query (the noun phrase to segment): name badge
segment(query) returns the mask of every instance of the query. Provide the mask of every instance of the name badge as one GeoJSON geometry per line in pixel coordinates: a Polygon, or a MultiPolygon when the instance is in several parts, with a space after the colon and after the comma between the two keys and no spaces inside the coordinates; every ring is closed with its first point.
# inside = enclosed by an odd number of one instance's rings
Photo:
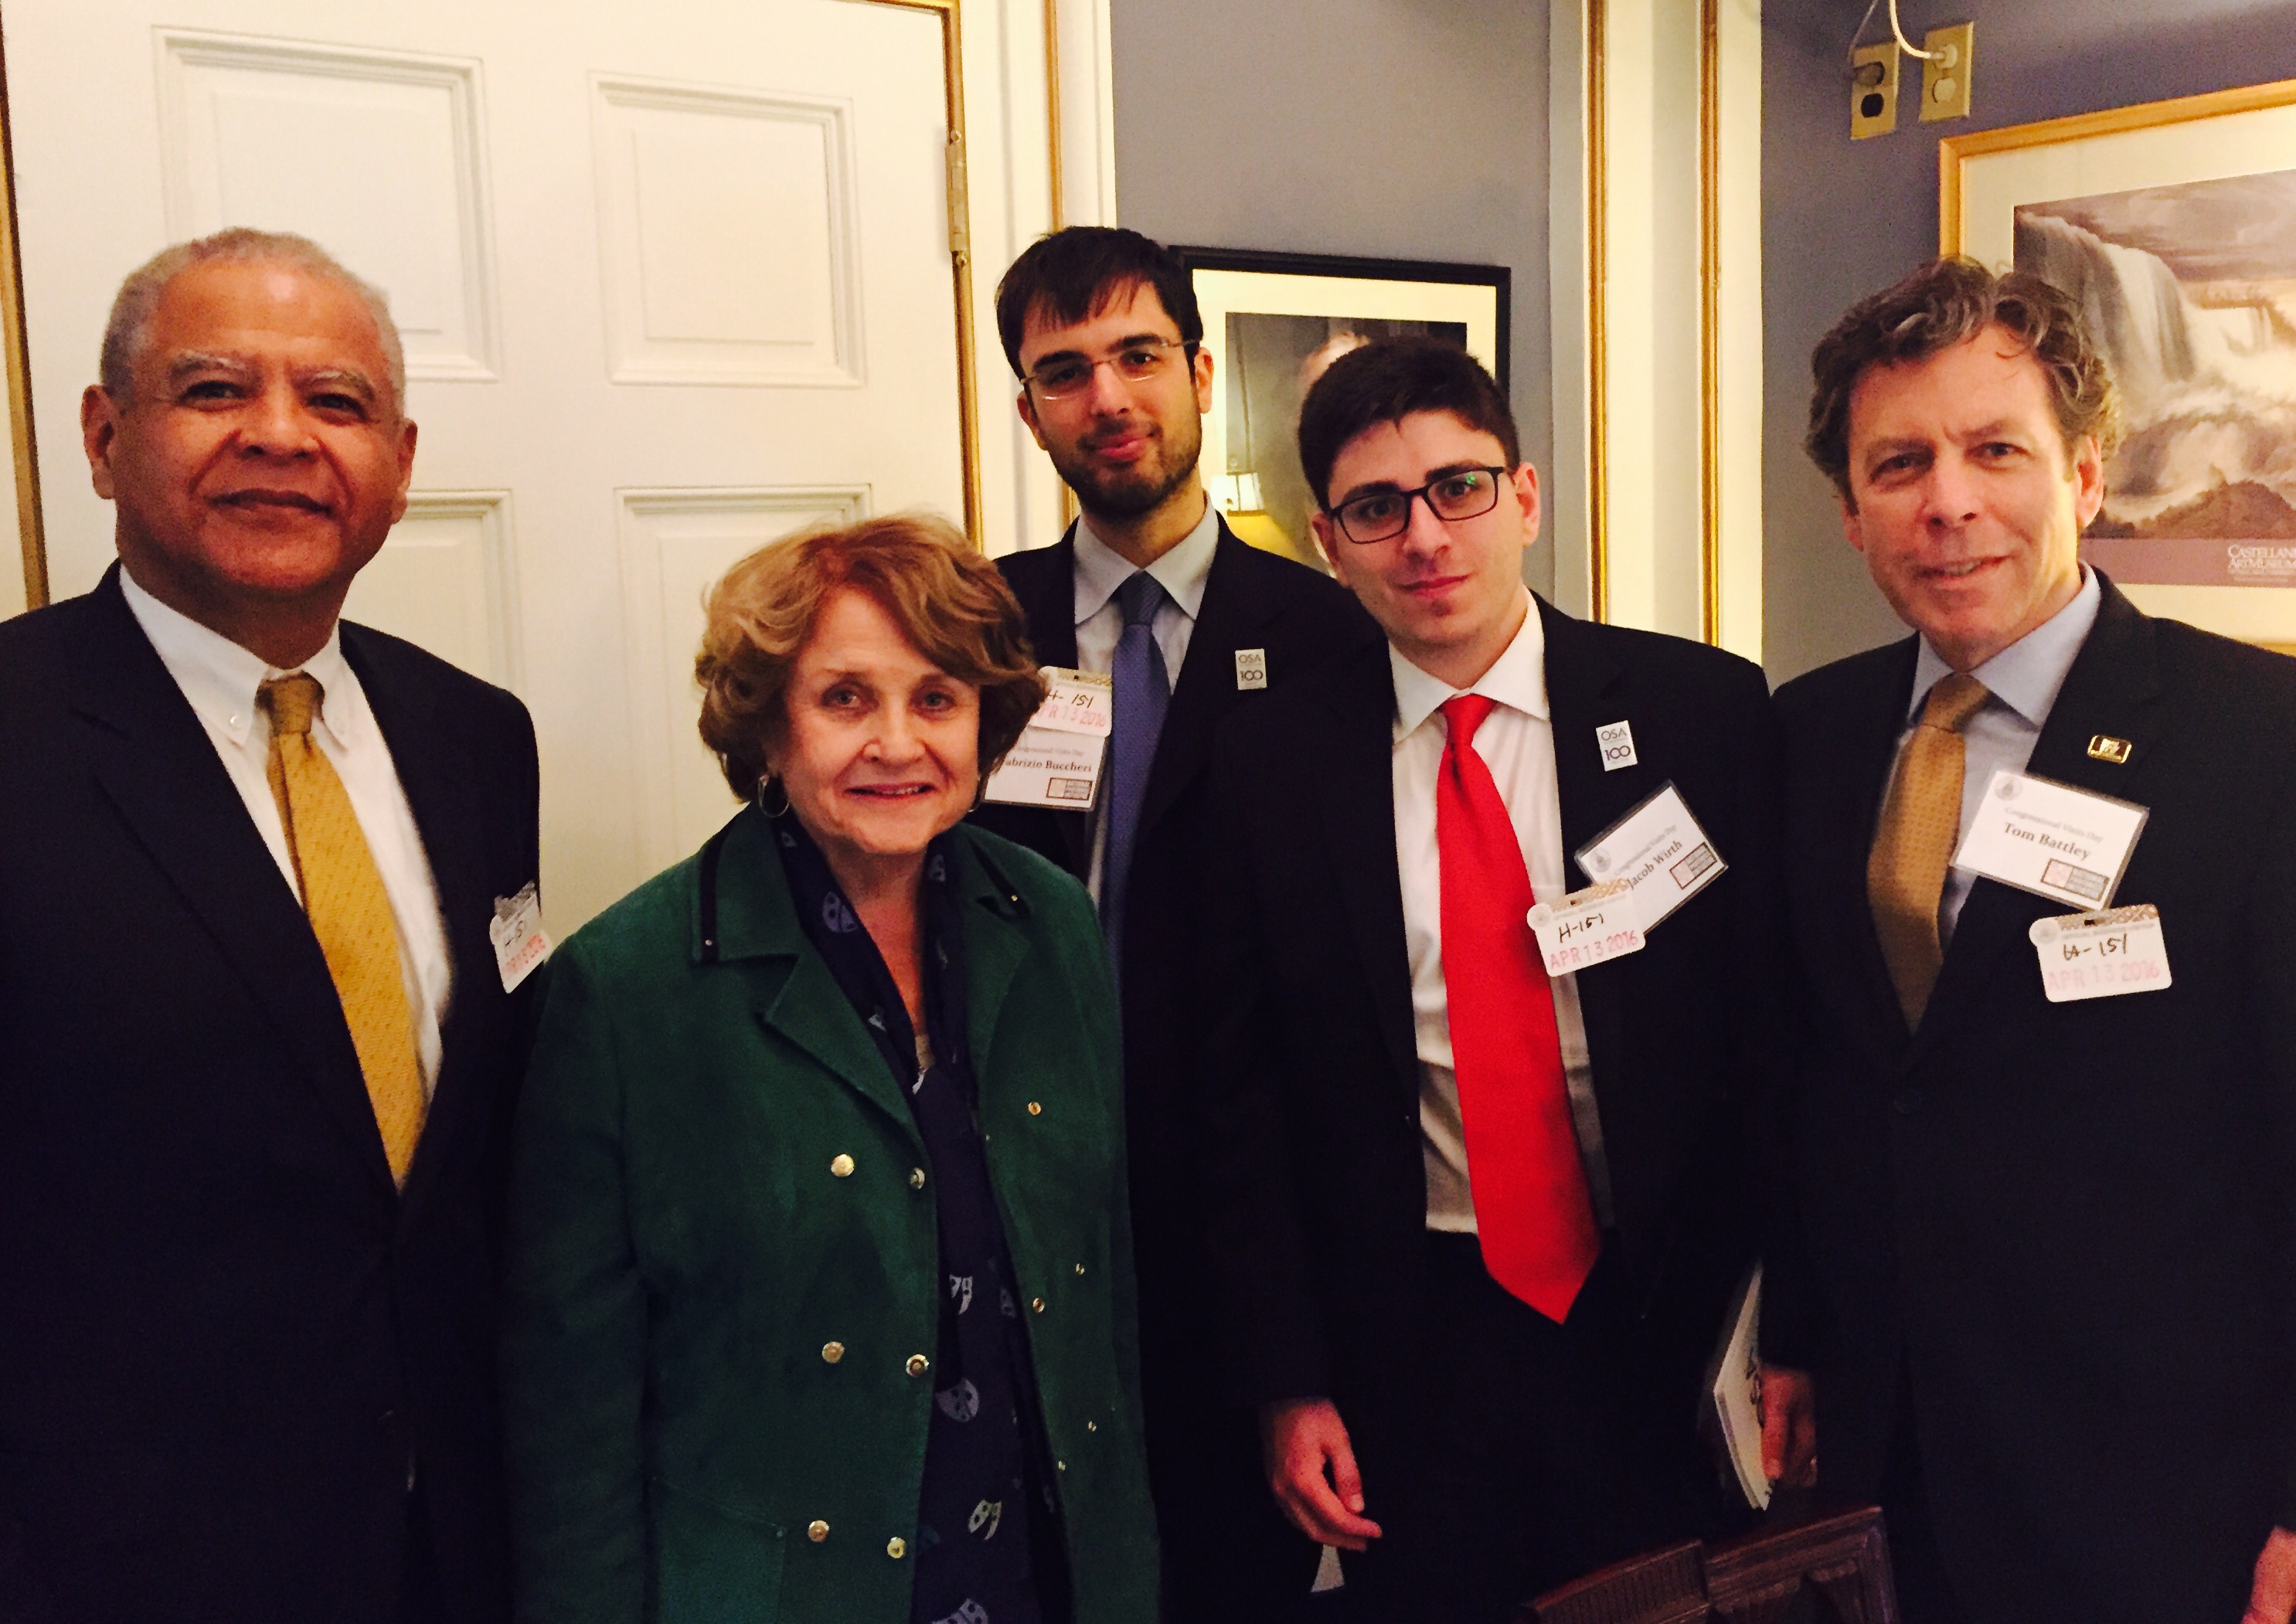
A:
{"type": "Polygon", "coordinates": [[[1957,868],[2081,909],[2108,908],[2149,813],[2146,808],[2031,775],[1997,769],[1952,861],[1957,868]]]}
{"type": "Polygon", "coordinates": [[[1580,868],[1598,883],[1622,878],[1633,887],[1641,930],[1648,932],[1725,872],[1727,868],[1670,780],[1575,854],[1580,868]]]}
{"type": "Polygon", "coordinates": [[[1644,949],[1645,938],[1629,881],[1615,878],[1589,886],[1553,904],[1540,902],[1526,917],[1537,937],[1545,965],[1550,977],[1573,973],[1644,949]]]}
{"type": "Polygon", "coordinates": [[[541,920],[537,883],[529,884],[512,897],[497,897],[488,931],[504,992],[512,992],[546,959],[554,945],[541,920]]]}
{"type": "Polygon", "coordinates": [[[1094,805],[1113,719],[1112,681],[1109,674],[1049,666],[1042,668],[1049,685],[1046,698],[985,787],[985,799],[998,804],[1087,811],[1094,805]]]}
{"type": "Polygon", "coordinates": [[[2051,1002],[2062,1003],[2164,989],[2172,984],[2158,910],[2151,903],[2035,920],[2028,934],[2037,951],[2045,992],[2051,1002]]]}

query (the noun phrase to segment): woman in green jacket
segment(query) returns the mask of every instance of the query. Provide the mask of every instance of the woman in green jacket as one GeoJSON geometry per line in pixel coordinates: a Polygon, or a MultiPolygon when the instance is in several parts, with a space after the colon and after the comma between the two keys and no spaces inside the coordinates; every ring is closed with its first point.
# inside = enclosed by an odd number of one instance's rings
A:
{"type": "Polygon", "coordinates": [[[777,543],[737,565],[712,593],[701,656],[702,732],[748,806],[694,857],[647,883],[564,943],[553,959],[519,1128],[512,1196],[504,1378],[521,1619],[551,1624],[1150,1624],[1156,1613],[1152,1525],[1141,1448],[1115,1006],[1097,926],[1085,892],[1044,861],[959,821],[1045,694],[999,575],[939,521],[898,517],[777,543]]]}

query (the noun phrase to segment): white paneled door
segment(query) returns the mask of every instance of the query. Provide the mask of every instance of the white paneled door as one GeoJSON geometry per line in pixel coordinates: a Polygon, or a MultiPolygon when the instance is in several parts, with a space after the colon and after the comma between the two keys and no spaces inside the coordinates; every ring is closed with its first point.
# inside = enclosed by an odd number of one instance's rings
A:
{"type": "MultiPolygon", "coordinates": [[[[940,9],[884,0],[7,0],[6,69],[45,535],[53,596],[86,592],[112,559],[111,508],[92,494],[74,429],[111,293],[125,273],[167,242],[238,224],[308,233],[388,291],[405,338],[420,445],[411,510],[354,591],[348,610],[518,691],[535,711],[544,757],[545,894],[561,931],[699,844],[734,804],[695,737],[692,669],[703,588],[736,557],[802,523],[918,506],[964,518],[964,450],[948,184],[948,64],[940,9]]],[[[970,142],[980,290],[1050,213],[1041,0],[966,0],[972,103],[994,110],[994,140],[970,142]]],[[[1031,502],[998,376],[983,367],[987,539],[1009,545],[1031,502]]],[[[993,340],[973,332],[974,355],[1001,368],[993,340]]]]}

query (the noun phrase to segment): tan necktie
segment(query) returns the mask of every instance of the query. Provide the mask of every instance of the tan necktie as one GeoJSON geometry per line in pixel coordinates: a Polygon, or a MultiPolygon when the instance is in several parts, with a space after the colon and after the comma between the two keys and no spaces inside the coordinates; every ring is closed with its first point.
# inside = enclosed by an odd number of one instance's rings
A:
{"type": "Polygon", "coordinates": [[[1971,676],[1953,673],[1931,689],[1918,722],[1902,753],[1896,779],[1889,793],[1867,866],[1869,901],[1884,959],[1909,1027],[1918,1027],[1940,970],[1942,955],[1939,919],[1946,874],[1958,834],[1964,773],[1964,725],[1989,697],[1987,690],[1971,676]]]}
{"type": "Polygon", "coordinates": [[[408,1000],[403,981],[398,938],[388,894],[349,799],[332,765],[309,736],[324,692],[317,680],[299,673],[262,683],[258,697],[272,721],[267,776],[283,817],[308,916],[328,965],[358,1057],[394,1179],[403,1185],[422,1128],[426,1104],[408,1000]]]}

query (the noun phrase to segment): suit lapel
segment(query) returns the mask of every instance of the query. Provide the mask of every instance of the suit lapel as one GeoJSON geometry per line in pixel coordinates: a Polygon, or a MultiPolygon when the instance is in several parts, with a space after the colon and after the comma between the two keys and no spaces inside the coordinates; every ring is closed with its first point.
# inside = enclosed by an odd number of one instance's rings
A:
{"type": "Polygon", "coordinates": [[[115,567],[94,593],[89,634],[79,649],[76,709],[101,738],[91,755],[99,782],[133,833],[237,972],[337,1121],[367,1175],[390,1192],[391,1175],[340,1004],[315,935],[202,727],[121,597],[115,567]]]}
{"type": "Polygon", "coordinates": [[[1207,766],[1218,724],[1235,702],[1233,654],[1239,649],[1262,646],[1269,607],[1250,591],[1249,571],[1255,559],[1219,519],[1218,541],[1198,617],[1158,745],[1142,812],[1142,833],[1152,830],[1182,792],[1207,766]]]}
{"type": "MultiPolygon", "coordinates": [[[[2103,596],[2095,623],[2070,671],[2033,749],[2026,771],[2094,793],[2144,803],[2144,776],[2169,717],[2161,698],[2152,623],[2101,575],[2103,596]],[[2087,743],[2100,733],[2125,740],[2132,746],[2128,765],[2089,757],[2087,743]]],[[[1961,914],[1920,1036],[1926,1044],[1974,1003],[1998,971],[2001,960],[2029,943],[2027,930],[2037,918],[2078,911],[2070,906],[1984,878],[1977,879],[1961,914]]]]}
{"type": "MultiPolygon", "coordinates": [[[[740,812],[725,836],[720,864],[715,876],[718,960],[727,965],[752,959],[786,959],[791,970],[778,983],[759,983],[752,1010],[762,1026],[782,1036],[914,1137],[914,1116],[882,1054],[798,920],[779,853],[773,849],[770,823],[752,808],[740,812]]],[[[692,951],[697,961],[706,957],[698,928],[692,951]]]]}
{"type": "Polygon", "coordinates": [[[482,825],[473,764],[449,743],[454,731],[438,714],[435,694],[398,669],[381,665],[388,652],[360,627],[348,624],[341,627],[343,652],[360,681],[415,821],[438,898],[452,971],[447,1017],[441,1029],[441,1061],[423,1130],[404,1191],[403,1209],[412,1211],[438,1179],[446,1146],[455,1139],[458,1122],[488,1104],[481,1096],[488,1081],[471,1069],[478,1037],[499,994],[499,978],[488,927],[493,911],[479,845],[482,825]]]}
{"type": "Polygon", "coordinates": [[[1547,693],[1567,878],[1576,868],[1572,854],[1659,787],[1661,780],[1652,768],[1638,765],[1604,772],[1595,736],[1597,727],[1633,718],[1620,692],[1623,672],[1595,630],[1533,596],[1534,611],[1541,616],[1545,648],[1544,679],[1547,693]]]}
{"type": "Polygon", "coordinates": [[[963,926],[971,1057],[976,1080],[993,1075],[989,1064],[999,1016],[1029,950],[1029,937],[1015,922],[1027,906],[1001,874],[996,873],[968,837],[957,845],[960,893],[964,899],[963,926]]]}
{"type": "Polygon", "coordinates": [[[1321,718],[1324,735],[1301,739],[1297,759],[1315,778],[1316,792],[1305,798],[1319,813],[1331,861],[1375,1006],[1375,1016],[1398,1081],[1416,1098],[1418,1072],[1406,939],[1396,846],[1392,769],[1394,696],[1386,644],[1382,641],[1354,658],[1324,668],[1328,683],[1322,712],[1310,708],[1302,714],[1321,718]]]}
{"type": "Polygon", "coordinates": [[[1833,737],[1843,746],[1833,770],[1803,786],[1808,793],[1824,797],[1824,807],[1802,832],[1809,849],[1789,853],[1787,861],[1808,875],[1807,894],[1824,900],[1824,929],[1831,947],[1812,971],[1846,981],[1851,1012],[1877,1054],[1902,1054],[1910,1034],[1881,949],[1868,897],[1866,869],[1900,734],[1905,727],[1918,649],[1918,641],[1910,637],[1890,648],[1888,658],[1874,661],[1863,685],[1850,694],[1833,737]]]}
{"type": "MultiPolygon", "coordinates": [[[[1621,692],[1623,672],[1596,629],[1571,617],[1534,596],[1534,611],[1541,616],[1545,647],[1544,666],[1565,862],[1566,885],[1588,879],[1572,855],[1658,788],[1664,780],[1656,767],[1639,764],[1605,772],[1595,737],[1596,728],[1623,720],[1636,722],[1621,692]]],[[[1624,1052],[1625,1008],[1618,976],[1596,971],[1579,975],[1577,983],[1592,1073],[1600,1094],[1605,1085],[1615,1090],[1625,1073],[1614,1059],[1624,1052]]]]}

